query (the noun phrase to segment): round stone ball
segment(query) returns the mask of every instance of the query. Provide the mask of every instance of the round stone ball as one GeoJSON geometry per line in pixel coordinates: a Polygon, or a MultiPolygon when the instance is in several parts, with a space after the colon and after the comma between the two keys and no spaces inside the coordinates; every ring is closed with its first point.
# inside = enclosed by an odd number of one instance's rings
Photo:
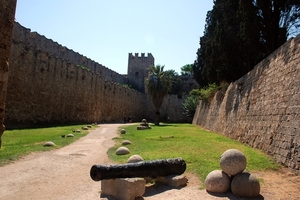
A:
{"type": "Polygon", "coordinates": [[[258,179],[253,175],[247,172],[244,172],[237,175],[232,179],[231,184],[231,190],[234,195],[239,197],[242,198],[253,198],[259,196],[260,190],[260,185],[258,179]]]}
{"type": "Polygon", "coordinates": [[[125,129],[121,129],[120,133],[121,131],[121,134],[126,134],[126,130],[125,129]]]}
{"type": "Polygon", "coordinates": [[[129,158],[127,161],[127,163],[135,163],[139,162],[144,161],[142,157],[138,155],[133,155],[130,157],[129,158]]]}
{"type": "Polygon", "coordinates": [[[246,158],[244,154],[240,151],[236,149],[228,149],[221,155],[220,162],[220,166],[223,171],[227,174],[231,176],[233,176],[244,171],[246,167],[246,158]]]}
{"type": "Polygon", "coordinates": [[[44,146],[47,147],[55,146],[55,143],[51,141],[49,141],[45,143],[44,146]]]}
{"type": "Polygon", "coordinates": [[[128,140],[124,140],[122,143],[122,145],[128,145],[132,143],[128,140]]]}
{"type": "Polygon", "coordinates": [[[205,180],[206,189],[208,192],[219,193],[225,193],[229,190],[230,186],[230,179],[228,175],[221,170],[214,170],[208,174],[205,180]]]}
{"type": "Polygon", "coordinates": [[[130,153],[129,149],[125,147],[120,147],[116,150],[116,154],[119,155],[125,155],[130,153]]]}

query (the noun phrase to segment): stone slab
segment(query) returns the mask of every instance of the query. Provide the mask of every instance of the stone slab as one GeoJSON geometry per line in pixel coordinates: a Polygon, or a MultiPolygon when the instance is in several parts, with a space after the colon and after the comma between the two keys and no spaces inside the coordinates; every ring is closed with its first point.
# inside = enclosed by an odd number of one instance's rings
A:
{"type": "Polygon", "coordinates": [[[178,187],[182,187],[187,185],[188,180],[185,175],[168,175],[170,176],[161,177],[157,177],[155,181],[158,182],[163,183],[170,186],[178,188],[178,187]]]}
{"type": "Polygon", "coordinates": [[[145,192],[145,187],[146,181],[142,178],[122,178],[120,179],[114,179],[102,180],[101,183],[101,193],[105,195],[112,196],[119,200],[133,200],[137,197],[141,197],[145,192]]]}

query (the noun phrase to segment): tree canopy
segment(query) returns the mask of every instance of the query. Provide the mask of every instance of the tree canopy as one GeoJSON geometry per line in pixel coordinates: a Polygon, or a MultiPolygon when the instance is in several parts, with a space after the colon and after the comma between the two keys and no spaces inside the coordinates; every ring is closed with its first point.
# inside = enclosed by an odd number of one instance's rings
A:
{"type": "Polygon", "coordinates": [[[194,77],[201,87],[212,83],[231,82],[236,80],[251,70],[256,64],[275,50],[285,42],[290,37],[299,33],[300,19],[300,1],[295,0],[214,0],[214,5],[212,10],[207,13],[204,34],[200,39],[200,47],[197,52],[197,58],[193,66],[194,77]]]}
{"type": "Polygon", "coordinates": [[[194,71],[193,70],[193,64],[187,64],[181,67],[181,75],[193,75],[194,71]]]}

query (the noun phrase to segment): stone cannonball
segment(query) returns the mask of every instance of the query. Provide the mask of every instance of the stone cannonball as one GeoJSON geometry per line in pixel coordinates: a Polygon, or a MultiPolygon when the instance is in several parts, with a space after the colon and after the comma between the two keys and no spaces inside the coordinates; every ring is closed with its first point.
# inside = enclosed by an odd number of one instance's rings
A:
{"type": "Polygon", "coordinates": [[[243,172],[235,176],[231,182],[231,190],[234,195],[239,197],[242,198],[253,198],[258,196],[260,192],[260,185],[258,179],[253,175],[247,172],[243,172]]]}
{"type": "Polygon", "coordinates": [[[128,145],[132,143],[128,140],[124,140],[122,143],[122,145],[128,145]]]}
{"type": "Polygon", "coordinates": [[[55,146],[55,143],[51,141],[49,141],[45,143],[44,146],[47,147],[55,146]]]}
{"type": "Polygon", "coordinates": [[[233,176],[244,171],[246,167],[246,158],[244,154],[240,151],[236,149],[228,149],[221,155],[220,162],[220,166],[223,171],[227,174],[231,176],[233,176]]]}
{"type": "Polygon", "coordinates": [[[133,155],[129,157],[127,161],[127,163],[135,163],[139,162],[144,161],[142,157],[138,155],[133,155]]]}
{"type": "Polygon", "coordinates": [[[119,155],[125,155],[130,153],[129,149],[125,147],[120,147],[116,150],[116,154],[119,155]]]}
{"type": "Polygon", "coordinates": [[[206,189],[208,192],[219,193],[225,193],[229,190],[230,186],[230,179],[228,175],[221,170],[214,170],[208,174],[205,180],[206,189]]]}
{"type": "Polygon", "coordinates": [[[126,130],[125,129],[121,129],[120,133],[121,131],[121,134],[125,134],[126,132],[126,130]]]}

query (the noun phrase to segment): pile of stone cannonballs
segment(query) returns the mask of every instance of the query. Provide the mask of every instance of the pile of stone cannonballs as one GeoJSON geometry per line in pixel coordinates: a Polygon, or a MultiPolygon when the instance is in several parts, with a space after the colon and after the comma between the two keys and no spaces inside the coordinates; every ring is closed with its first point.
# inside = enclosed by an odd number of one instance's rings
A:
{"type": "Polygon", "coordinates": [[[259,182],[255,176],[249,173],[244,171],[247,163],[245,155],[240,151],[236,149],[228,149],[221,155],[220,162],[220,166],[222,170],[214,170],[208,174],[205,180],[206,188],[207,191],[213,193],[225,193],[231,190],[232,194],[238,197],[243,198],[253,198],[259,196],[260,190],[260,186],[259,182]]]}

